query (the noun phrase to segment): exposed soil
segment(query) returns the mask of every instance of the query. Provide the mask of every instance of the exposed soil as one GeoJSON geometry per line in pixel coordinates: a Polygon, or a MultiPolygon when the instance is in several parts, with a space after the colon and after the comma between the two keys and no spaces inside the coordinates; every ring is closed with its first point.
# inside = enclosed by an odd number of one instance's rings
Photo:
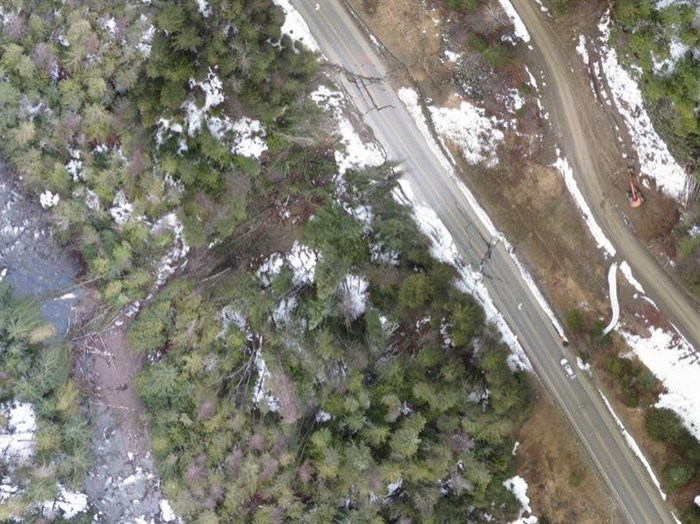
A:
{"type": "Polygon", "coordinates": [[[517,468],[529,484],[528,493],[534,513],[541,519],[545,518],[554,523],[599,524],[609,522],[619,522],[620,513],[613,498],[601,488],[602,482],[598,477],[585,451],[576,440],[569,425],[547,394],[540,390],[525,421],[518,434],[520,445],[517,450],[517,468]]]}
{"type": "Polygon", "coordinates": [[[90,296],[81,301],[78,317],[83,320],[91,319],[95,325],[86,324],[83,330],[94,329],[73,340],[79,354],[78,365],[79,377],[84,388],[90,392],[89,404],[92,427],[92,448],[96,461],[86,479],[86,493],[97,511],[96,522],[117,523],[135,522],[142,518],[144,522],[159,522],[160,482],[155,472],[144,409],[137,395],[134,382],[145,362],[144,358],[129,349],[126,340],[129,324],[136,311],[135,307],[129,305],[102,327],[100,323],[105,323],[104,314],[96,310],[98,300],[90,296]]]}

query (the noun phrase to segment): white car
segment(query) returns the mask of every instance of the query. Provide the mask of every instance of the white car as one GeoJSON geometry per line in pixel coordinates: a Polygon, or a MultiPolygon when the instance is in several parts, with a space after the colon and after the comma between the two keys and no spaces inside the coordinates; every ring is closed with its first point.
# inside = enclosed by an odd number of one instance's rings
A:
{"type": "Polygon", "coordinates": [[[566,358],[561,358],[560,363],[564,369],[566,373],[570,379],[574,379],[576,376],[571,366],[566,358]]]}

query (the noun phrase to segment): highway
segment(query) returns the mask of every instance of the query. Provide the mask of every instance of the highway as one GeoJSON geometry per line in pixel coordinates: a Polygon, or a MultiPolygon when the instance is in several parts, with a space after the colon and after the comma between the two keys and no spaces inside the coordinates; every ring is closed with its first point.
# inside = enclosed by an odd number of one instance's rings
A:
{"type": "Polygon", "coordinates": [[[465,261],[478,266],[489,247],[484,238],[492,242],[491,256],[484,268],[486,286],[496,306],[520,341],[537,374],[559,404],[622,510],[622,517],[634,524],[675,523],[669,510],[638,459],[633,455],[596,390],[577,369],[577,378],[568,379],[559,362],[564,355],[575,365],[575,355],[563,345],[550,320],[538,304],[503,244],[489,238],[489,232],[468,203],[465,194],[452,169],[424,137],[399,99],[387,76],[387,68],[367,37],[338,0],[291,0],[294,6],[306,21],[328,61],[337,66],[335,81],[351,98],[391,159],[398,161],[417,199],[434,210],[451,233],[465,261]]]}
{"type": "MultiPolygon", "coordinates": [[[[564,147],[580,188],[600,226],[618,251],[617,257],[628,262],[647,293],[664,313],[696,349],[700,349],[700,315],[697,301],[669,276],[624,222],[623,215],[615,205],[611,205],[615,197],[605,189],[604,180],[614,169],[614,160],[605,153],[611,144],[602,143],[604,135],[599,132],[601,123],[605,122],[604,107],[595,101],[586,76],[581,71],[579,57],[572,53],[572,45],[552,25],[552,20],[544,16],[532,0],[511,0],[531,35],[532,43],[543,59],[545,77],[548,83],[547,104],[552,110],[555,128],[561,132],[564,147]]],[[[617,195],[618,200],[627,200],[621,195],[617,195]]]]}

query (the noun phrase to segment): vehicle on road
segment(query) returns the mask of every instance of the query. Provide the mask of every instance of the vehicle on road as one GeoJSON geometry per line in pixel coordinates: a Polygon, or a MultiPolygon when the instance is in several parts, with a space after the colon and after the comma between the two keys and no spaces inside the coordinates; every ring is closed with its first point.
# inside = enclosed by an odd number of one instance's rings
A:
{"type": "Polygon", "coordinates": [[[564,369],[567,375],[570,379],[574,379],[576,376],[571,366],[566,358],[561,358],[560,363],[564,369]]]}

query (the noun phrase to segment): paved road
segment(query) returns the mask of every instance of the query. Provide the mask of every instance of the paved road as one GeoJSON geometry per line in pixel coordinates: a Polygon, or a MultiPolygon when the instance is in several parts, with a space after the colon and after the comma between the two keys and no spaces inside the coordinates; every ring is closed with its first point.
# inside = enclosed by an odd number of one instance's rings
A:
{"type": "MultiPolygon", "coordinates": [[[[400,161],[405,176],[419,200],[433,208],[452,234],[465,260],[477,265],[486,253],[489,233],[467,201],[464,191],[438,152],[428,144],[387,80],[387,69],[368,41],[338,0],[292,0],[293,4],[307,22],[330,63],[340,66],[336,80],[365,115],[365,122],[369,125],[392,159],[400,161]]],[[[635,524],[673,523],[671,515],[637,459],[629,449],[595,389],[581,376],[572,380],[567,378],[559,362],[564,355],[572,359],[571,353],[561,346],[559,336],[529,290],[514,262],[502,244],[494,243],[485,271],[487,287],[495,303],[520,341],[539,376],[559,403],[622,509],[627,520],[635,524]]]]}
{"type": "Polygon", "coordinates": [[[700,351],[700,314],[697,301],[688,295],[666,272],[624,223],[622,213],[612,205],[603,181],[611,170],[610,158],[600,152],[608,149],[607,144],[600,143],[601,136],[597,131],[603,109],[594,99],[586,77],[581,71],[579,58],[572,53],[572,47],[552,25],[552,20],[544,16],[532,0],[511,0],[531,34],[532,42],[544,60],[549,100],[553,103],[554,128],[562,132],[565,151],[574,171],[578,184],[599,224],[618,251],[618,257],[627,261],[648,294],[696,349],[700,351]]]}

